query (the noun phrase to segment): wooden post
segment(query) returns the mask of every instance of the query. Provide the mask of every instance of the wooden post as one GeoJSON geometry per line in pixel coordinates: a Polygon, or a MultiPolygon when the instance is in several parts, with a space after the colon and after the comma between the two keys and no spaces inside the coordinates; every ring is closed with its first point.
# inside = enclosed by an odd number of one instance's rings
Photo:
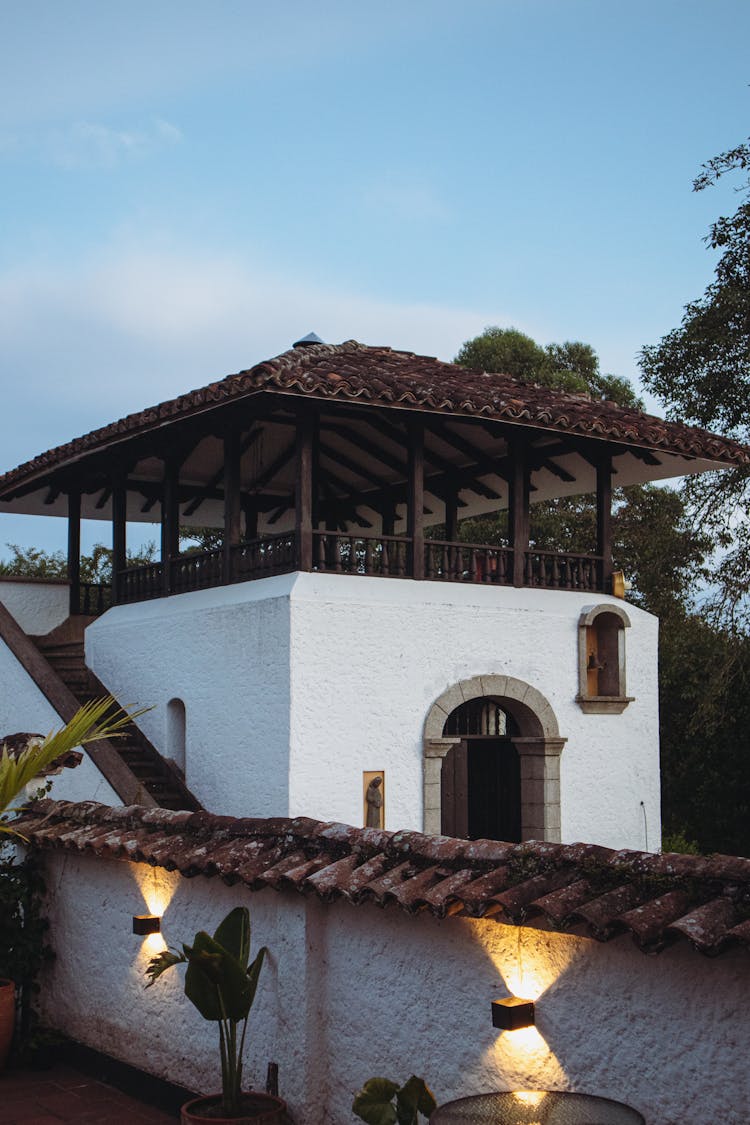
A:
{"type": "Polygon", "coordinates": [[[246,496],[242,498],[242,508],[244,513],[245,525],[245,540],[250,542],[258,539],[258,529],[259,515],[257,503],[252,497],[246,496]]]}
{"type": "Polygon", "coordinates": [[[458,490],[452,483],[448,485],[445,502],[445,539],[450,542],[456,542],[458,538],[458,531],[457,527],[458,519],[458,490]]]}
{"type": "Polygon", "coordinates": [[[602,557],[602,572],[603,592],[611,592],[612,560],[612,524],[611,520],[612,498],[612,456],[608,451],[597,463],[596,473],[597,493],[597,554],[602,557]]]}
{"type": "Polygon", "coordinates": [[[179,553],[179,500],[178,485],[179,463],[174,457],[166,457],[164,464],[161,522],[161,552],[163,592],[166,597],[172,590],[172,572],[171,559],[179,553]]]}
{"type": "Polygon", "coordinates": [[[295,531],[298,569],[302,571],[312,571],[312,529],[313,485],[312,476],[315,421],[312,411],[303,404],[297,414],[296,443],[295,531]]]}
{"type": "Polygon", "coordinates": [[[126,479],[123,475],[117,477],[113,484],[112,491],[112,591],[113,601],[116,605],[120,600],[123,590],[123,581],[120,573],[126,569],[126,529],[127,507],[127,484],[126,479]]]}
{"type": "Polygon", "coordinates": [[[232,581],[233,547],[239,546],[241,534],[240,462],[240,435],[236,432],[230,432],[224,438],[224,529],[223,552],[223,581],[228,582],[232,581]]]}
{"type": "Polygon", "coordinates": [[[383,505],[382,518],[382,536],[393,536],[395,533],[396,509],[396,504],[388,501],[383,505]]]}
{"type": "Polygon", "coordinates": [[[408,496],[408,535],[411,540],[411,576],[416,579],[424,579],[424,521],[423,517],[424,501],[424,423],[421,417],[409,418],[408,429],[409,463],[408,496]]]}
{"type": "Polygon", "coordinates": [[[76,615],[81,612],[80,597],[80,554],[81,532],[81,496],[80,489],[70,489],[68,493],[68,532],[67,563],[69,587],[69,615],[76,615]]]}
{"type": "Polygon", "coordinates": [[[509,537],[513,552],[513,585],[521,588],[525,583],[526,554],[529,544],[529,509],[530,477],[528,465],[528,451],[526,442],[521,437],[514,437],[509,440],[510,466],[509,493],[509,537]]]}

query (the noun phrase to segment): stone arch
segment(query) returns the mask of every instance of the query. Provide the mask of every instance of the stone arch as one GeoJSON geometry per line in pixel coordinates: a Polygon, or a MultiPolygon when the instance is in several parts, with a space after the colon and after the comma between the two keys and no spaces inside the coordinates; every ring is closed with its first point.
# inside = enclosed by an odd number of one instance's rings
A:
{"type": "Polygon", "coordinates": [[[533,686],[512,676],[488,674],[461,681],[448,688],[431,705],[424,723],[424,806],[423,825],[425,833],[439,834],[441,830],[441,777],[443,760],[448,752],[460,739],[443,735],[448,716],[462,704],[479,697],[496,699],[513,716],[521,733],[514,741],[519,755],[521,772],[521,819],[523,839],[560,840],[560,756],[566,739],[560,736],[557,718],[547,699],[533,686]]]}

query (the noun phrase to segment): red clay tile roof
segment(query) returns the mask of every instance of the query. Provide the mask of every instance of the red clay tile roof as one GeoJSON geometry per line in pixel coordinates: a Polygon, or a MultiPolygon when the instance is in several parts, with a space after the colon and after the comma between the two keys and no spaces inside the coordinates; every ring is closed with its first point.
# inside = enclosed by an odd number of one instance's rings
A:
{"type": "Polygon", "coordinates": [[[294,349],[197,390],[119,420],[40,455],[0,477],[0,495],[33,473],[52,469],[75,457],[122,439],[262,391],[280,392],[311,397],[492,419],[563,433],[615,441],[655,450],[731,464],[750,464],[750,451],[738,443],[696,427],[668,421],[610,403],[519,381],[508,375],[472,371],[432,358],[382,347],[369,347],[352,340],[338,345],[319,344],[294,349]]]}
{"type": "Polygon", "coordinates": [[[269,887],[315,894],[326,903],[342,898],[353,904],[396,905],[411,915],[425,910],[439,918],[454,914],[492,918],[503,923],[578,932],[604,942],[628,931],[643,952],[656,952],[683,938],[704,954],[717,955],[736,945],[750,947],[750,859],[728,856],[706,857],[611,850],[597,845],[468,841],[404,831],[390,832],[305,819],[247,819],[137,807],[114,808],[92,802],[46,801],[39,802],[15,823],[39,848],[66,849],[105,858],[150,863],[188,876],[216,876],[229,883],[243,882],[252,891],[269,887]]]}

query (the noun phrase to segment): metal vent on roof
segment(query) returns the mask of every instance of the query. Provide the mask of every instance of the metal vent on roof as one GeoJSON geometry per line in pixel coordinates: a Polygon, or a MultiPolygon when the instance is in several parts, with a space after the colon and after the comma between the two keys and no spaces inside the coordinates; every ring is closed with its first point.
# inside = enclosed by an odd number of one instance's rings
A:
{"type": "Polygon", "coordinates": [[[313,332],[312,332],[293,343],[293,348],[298,348],[325,343],[322,339],[313,332]]]}

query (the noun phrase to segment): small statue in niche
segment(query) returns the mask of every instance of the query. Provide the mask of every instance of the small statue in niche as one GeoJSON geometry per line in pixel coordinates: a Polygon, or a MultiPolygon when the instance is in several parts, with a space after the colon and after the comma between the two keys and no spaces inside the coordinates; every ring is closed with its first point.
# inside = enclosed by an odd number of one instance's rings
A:
{"type": "Polygon", "coordinates": [[[366,827],[380,828],[382,819],[383,797],[381,790],[383,780],[381,776],[376,776],[370,783],[366,791],[365,799],[367,808],[366,819],[366,827]]]}

